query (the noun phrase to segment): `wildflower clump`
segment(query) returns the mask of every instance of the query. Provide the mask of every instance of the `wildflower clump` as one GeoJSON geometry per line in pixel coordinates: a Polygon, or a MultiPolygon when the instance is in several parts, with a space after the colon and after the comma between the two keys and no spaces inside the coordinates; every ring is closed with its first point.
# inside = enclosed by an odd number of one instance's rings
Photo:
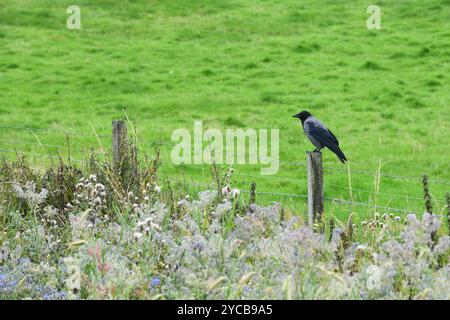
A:
{"type": "Polygon", "coordinates": [[[32,183],[12,186],[13,194],[23,201],[19,207],[4,212],[8,236],[2,235],[0,246],[0,298],[65,299],[445,299],[450,298],[450,238],[443,230],[443,225],[437,215],[428,212],[419,217],[413,214],[401,216],[377,212],[362,222],[357,221],[358,212],[351,213],[345,223],[332,218],[329,231],[322,233],[303,223],[304,218],[301,213],[286,212],[280,202],[266,206],[259,204],[255,185],[248,201],[232,184],[230,169],[217,188],[208,189],[189,195],[174,192],[173,186],[155,182],[141,183],[143,187],[116,193],[111,186],[100,183],[94,174],[81,179],[75,184],[72,199],[62,210],[53,205],[46,196],[46,192],[32,183]]]}

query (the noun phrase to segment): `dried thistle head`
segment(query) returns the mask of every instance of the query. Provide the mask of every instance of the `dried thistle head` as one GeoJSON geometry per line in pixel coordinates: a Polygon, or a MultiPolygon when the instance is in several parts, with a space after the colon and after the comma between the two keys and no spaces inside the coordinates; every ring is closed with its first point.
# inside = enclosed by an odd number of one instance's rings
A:
{"type": "Polygon", "coordinates": [[[429,190],[429,186],[428,177],[427,175],[423,175],[422,184],[423,186],[424,196],[426,211],[432,214],[432,210],[431,197],[429,190]]]}

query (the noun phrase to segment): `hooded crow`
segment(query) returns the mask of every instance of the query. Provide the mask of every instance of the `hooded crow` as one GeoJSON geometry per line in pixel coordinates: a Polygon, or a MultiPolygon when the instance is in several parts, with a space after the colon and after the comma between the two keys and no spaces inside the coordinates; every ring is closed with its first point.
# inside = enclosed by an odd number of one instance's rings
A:
{"type": "Polygon", "coordinates": [[[347,160],[344,154],[339,147],[339,143],[337,139],[334,135],[323,123],[313,116],[307,111],[303,111],[293,116],[293,117],[301,119],[302,126],[305,133],[308,138],[316,148],[313,152],[319,152],[322,148],[326,147],[336,154],[340,161],[344,164],[347,160]]]}

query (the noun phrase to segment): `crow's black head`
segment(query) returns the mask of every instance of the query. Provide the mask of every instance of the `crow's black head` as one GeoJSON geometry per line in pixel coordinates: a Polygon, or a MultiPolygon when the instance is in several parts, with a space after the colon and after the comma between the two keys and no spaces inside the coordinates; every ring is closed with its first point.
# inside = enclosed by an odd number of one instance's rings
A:
{"type": "Polygon", "coordinates": [[[293,116],[293,117],[298,118],[302,121],[302,123],[309,117],[312,115],[307,111],[303,111],[299,113],[293,116]]]}

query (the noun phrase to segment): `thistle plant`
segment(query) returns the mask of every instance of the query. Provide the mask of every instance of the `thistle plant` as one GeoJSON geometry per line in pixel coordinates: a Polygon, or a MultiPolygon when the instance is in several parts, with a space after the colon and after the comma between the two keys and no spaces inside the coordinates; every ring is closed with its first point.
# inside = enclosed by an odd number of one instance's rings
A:
{"type": "Polygon", "coordinates": [[[19,183],[15,182],[12,184],[12,188],[18,198],[22,199],[34,210],[46,200],[48,194],[48,190],[44,188],[40,191],[36,191],[36,183],[32,181],[28,181],[24,186],[19,185],[19,183]]]}
{"type": "MultiPolygon", "coordinates": [[[[422,180],[424,195],[425,205],[426,209],[426,213],[428,213],[427,217],[427,221],[432,225],[434,221],[435,219],[431,216],[433,216],[430,191],[429,192],[429,187],[428,176],[424,175],[422,180]]],[[[434,243],[434,240],[435,242],[437,227],[435,231],[431,233],[431,237],[434,243]]],[[[433,228],[432,226],[430,227],[433,228]]]]}
{"type": "Polygon", "coordinates": [[[429,186],[428,177],[427,175],[423,175],[422,183],[423,187],[425,204],[426,212],[432,214],[432,210],[431,197],[429,190],[429,186]]]}

